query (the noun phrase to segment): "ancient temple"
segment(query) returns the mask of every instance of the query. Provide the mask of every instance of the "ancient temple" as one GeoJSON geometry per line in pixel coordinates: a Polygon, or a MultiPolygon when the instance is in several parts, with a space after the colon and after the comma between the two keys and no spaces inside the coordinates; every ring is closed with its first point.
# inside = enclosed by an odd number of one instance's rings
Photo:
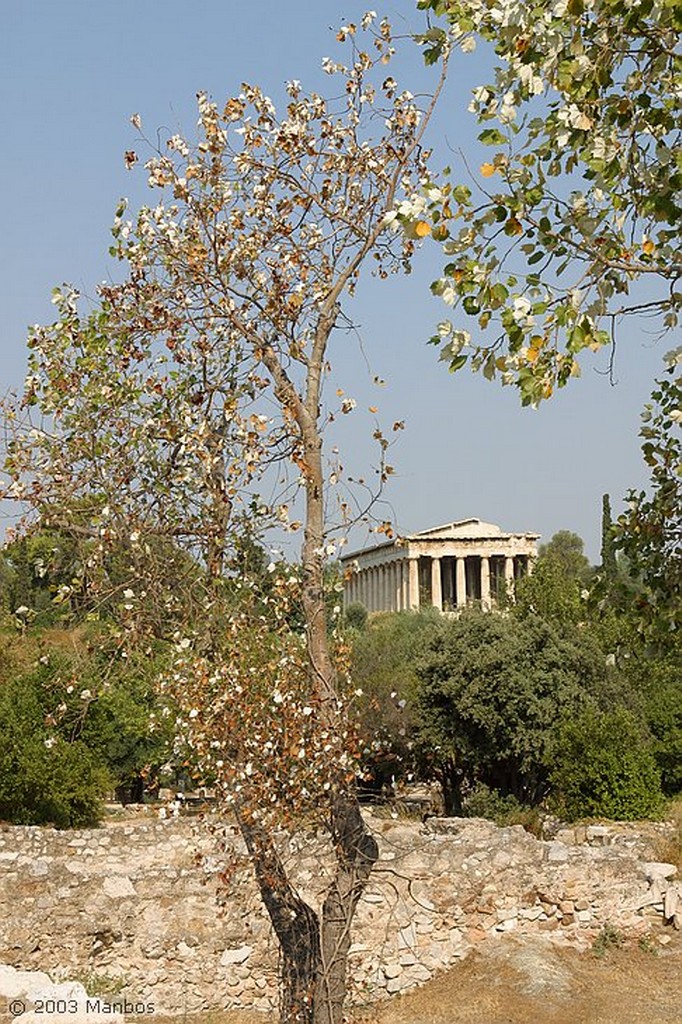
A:
{"type": "Polygon", "coordinates": [[[375,545],[344,556],[341,561],[345,572],[344,605],[360,603],[370,612],[400,611],[432,605],[443,611],[455,610],[473,604],[489,610],[499,603],[503,595],[513,596],[515,581],[531,570],[532,562],[537,555],[538,533],[505,533],[499,526],[472,517],[375,545]]]}

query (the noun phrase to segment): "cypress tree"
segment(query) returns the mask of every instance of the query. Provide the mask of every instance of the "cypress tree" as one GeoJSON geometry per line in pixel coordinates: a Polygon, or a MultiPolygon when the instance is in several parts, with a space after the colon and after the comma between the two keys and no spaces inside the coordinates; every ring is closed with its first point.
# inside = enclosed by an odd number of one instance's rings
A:
{"type": "Polygon", "coordinates": [[[610,502],[610,498],[609,494],[604,494],[602,500],[602,530],[601,553],[601,570],[603,575],[606,580],[611,581],[615,580],[617,573],[617,567],[610,502]]]}

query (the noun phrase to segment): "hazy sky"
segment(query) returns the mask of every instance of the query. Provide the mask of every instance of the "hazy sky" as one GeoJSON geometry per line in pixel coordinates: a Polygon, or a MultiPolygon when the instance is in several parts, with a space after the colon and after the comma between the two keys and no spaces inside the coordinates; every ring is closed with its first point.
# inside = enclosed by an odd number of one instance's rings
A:
{"type": "MultiPolygon", "coordinates": [[[[51,320],[50,289],[65,281],[92,295],[96,284],[110,275],[109,228],[119,196],[130,196],[133,207],[144,200],[144,173],[126,172],[122,153],[136,144],[130,114],[139,112],[147,129],[179,130],[191,136],[196,119],[195,93],[205,89],[219,101],[239,91],[242,80],[260,83],[277,103],[285,80],[293,78],[321,91],[328,80],[320,71],[320,59],[335,52],[333,27],[359,16],[368,4],[335,0],[264,0],[250,4],[235,0],[108,0],[25,0],[1,5],[0,54],[3,221],[1,243],[2,329],[0,335],[0,392],[20,385],[24,375],[26,325],[51,320]]],[[[605,355],[585,362],[584,376],[539,410],[521,409],[515,392],[462,372],[451,377],[425,342],[446,310],[427,288],[439,269],[433,245],[408,278],[365,282],[349,311],[360,328],[361,341],[341,334],[331,357],[346,393],[358,399],[358,416],[345,417],[334,439],[343,448],[345,465],[360,474],[373,462],[369,405],[377,405],[384,425],[403,418],[407,427],[391,457],[397,471],[388,496],[400,530],[407,532],[474,515],[513,530],[535,530],[547,539],[559,528],[573,529],[584,537],[590,558],[598,558],[601,494],[610,492],[616,511],[626,490],[647,483],[638,443],[639,415],[670,342],[656,340],[637,327],[622,330],[616,363],[617,387],[609,386],[605,355]],[[373,373],[387,380],[380,390],[371,383],[373,373]]],[[[486,55],[477,53],[457,61],[431,140],[437,151],[434,168],[450,163],[458,146],[479,163],[472,116],[466,112],[471,88],[486,81],[486,55]]],[[[416,48],[406,41],[405,55],[391,72],[415,93],[431,81],[416,48]]],[[[413,2],[372,3],[407,32],[423,24],[413,2]]]]}

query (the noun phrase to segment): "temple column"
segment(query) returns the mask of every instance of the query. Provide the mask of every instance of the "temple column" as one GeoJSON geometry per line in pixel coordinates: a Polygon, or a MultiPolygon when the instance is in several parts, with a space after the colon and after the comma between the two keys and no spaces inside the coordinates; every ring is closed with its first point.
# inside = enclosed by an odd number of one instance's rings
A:
{"type": "Polygon", "coordinates": [[[402,561],[400,560],[395,563],[395,611],[401,611],[404,606],[402,602],[402,561]]]}
{"type": "Polygon", "coordinates": [[[403,611],[407,609],[408,605],[408,571],[403,557],[400,560],[400,610],[403,611]]]}
{"type": "Polygon", "coordinates": [[[380,604],[379,611],[390,611],[390,602],[388,590],[388,568],[386,564],[379,567],[380,583],[380,604]]]}
{"type": "Polygon", "coordinates": [[[408,607],[412,610],[419,610],[419,584],[418,561],[413,557],[408,560],[408,585],[409,591],[408,602],[408,607]]]}
{"type": "Polygon", "coordinates": [[[484,610],[489,611],[491,607],[490,586],[490,559],[486,556],[481,556],[481,605],[484,610]]]}
{"type": "Polygon", "coordinates": [[[371,610],[374,612],[378,610],[378,571],[376,566],[374,566],[370,569],[371,581],[371,610]]]}
{"type": "Polygon", "coordinates": [[[514,561],[513,557],[506,556],[505,561],[505,588],[509,600],[514,601],[514,561]]]}
{"type": "Polygon", "coordinates": [[[431,583],[432,605],[442,612],[442,595],[441,572],[441,562],[440,558],[432,557],[431,562],[431,583]]]}
{"type": "Polygon", "coordinates": [[[457,557],[456,562],[456,603],[458,608],[462,608],[466,606],[467,601],[466,592],[466,572],[465,559],[462,557],[457,557]]]}

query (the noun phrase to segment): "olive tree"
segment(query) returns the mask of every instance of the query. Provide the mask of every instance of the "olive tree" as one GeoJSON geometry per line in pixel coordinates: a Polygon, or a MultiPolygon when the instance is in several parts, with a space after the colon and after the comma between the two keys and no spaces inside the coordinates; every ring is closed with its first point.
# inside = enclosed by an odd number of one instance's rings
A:
{"type": "MultiPolygon", "coordinates": [[[[50,525],[82,538],[89,590],[114,614],[121,650],[154,629],[172,644],[174,664],[162,685],[182,702],[179,729],[237,819],[281,949],[281,1021],[341,1022],[351,919],[378,853],[354,797],[355,754],[348,714],[346,656],[330,625],[324,590],[324,564],[335,552],[329,526],[341,467],[329,468],[323,450],[324,427],[333,417],[352,411],[353,399],[325,388],[332,349],[344,339],[344,305],[366,267],[383,276],[409,265],[414,242],[391,233],[389,212],[426,180],[424,137],[445,72],[442,68],[433,94],[420,100],[399,87],[387,67],[394,52],[391,25],[371,13],[338,33],[350,53],[347,62],[324,60],[336,98],[329,100],[291,80],[283,114],[258,87],[246,84],[222,105],[200,93],[197,141],[174,134],[160,145],[145,138],[140,116],[131,118],[150,154],[144,165],[158,200],[130,218],[122,201],[114,223],[112,254],[124,264],[121,282],[100,285],[94,307],[83,313],[76,291],[66,286],[55,291],[58,320],[30,333],[30,368],[21,407],[7,410],[9,491],[50,525]],[[275,840],[275,830],[300,827],[302,822],[327,826],[336,869],[319,913],[294,888],[275,840]],[[259,588],[239,558],[244,536],[257,537],[273,525],[303,535],[300,566],[272,561],[268,588],[259,588]],[[303,629],[293,627],[292,606],[303,608],[303,629]],[[276,489],[287,464],[289,491],[276,489]]],[[[131,148],[125,162],[134,168],[140,156],[131,148]]],[[[389,441],[378,436],[381,457],[389,441]]]]}

